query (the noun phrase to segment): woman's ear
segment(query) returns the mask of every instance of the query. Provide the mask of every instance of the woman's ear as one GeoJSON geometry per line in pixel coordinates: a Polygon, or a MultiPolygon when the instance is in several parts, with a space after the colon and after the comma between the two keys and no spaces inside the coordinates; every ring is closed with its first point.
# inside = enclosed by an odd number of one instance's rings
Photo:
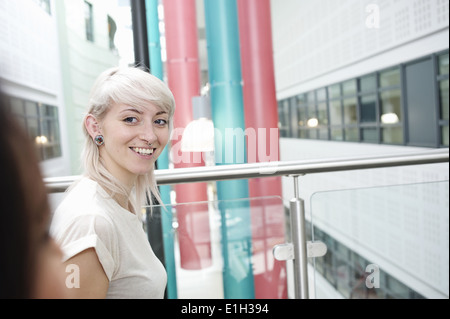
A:
{"type": "Polygon", "coordinates": [[[102,135],[99,123],[97,119],[91,114],[89,114],[85,117],[84,124],[86,129],[89,134],[92,138],[94,138],[99,135],[102,135]]]}

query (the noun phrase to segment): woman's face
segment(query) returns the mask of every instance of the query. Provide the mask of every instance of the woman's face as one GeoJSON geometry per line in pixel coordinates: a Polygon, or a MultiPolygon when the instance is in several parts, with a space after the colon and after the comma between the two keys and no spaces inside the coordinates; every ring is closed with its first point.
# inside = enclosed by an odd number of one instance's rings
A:
{"type": "Polygon", "coordinates": [[[106,167],[110,173],[126,185],[132,186],[139,175],[143,175],[149,173],[153,168],[155,162],[164,149],[168,142],[169,138],[169,114],[153,104],[149,104],[140,106],[130,106],[122,104],[116,104],[112,106],[105,117],[100,124],[100,129],[101,133],[104,137],[105,144],[100,147],[100,155],[103,160],[106,167]]]}

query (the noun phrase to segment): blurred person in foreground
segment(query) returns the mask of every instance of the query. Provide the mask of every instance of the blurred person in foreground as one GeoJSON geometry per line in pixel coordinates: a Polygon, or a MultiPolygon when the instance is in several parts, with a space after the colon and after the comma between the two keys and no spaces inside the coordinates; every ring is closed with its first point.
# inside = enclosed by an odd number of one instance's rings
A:
{"type": "Polygon", "coordinates": [[[45,185],[43,181],[36,153],[31,141],[24,130],[19,126],[10,110],[5,96],[0,93],[0,117],[4,120],[0,128],[0,144],[2,148],[0,155],[0,299],[54,299],[66,297],[65,279],[66,275],[65,270],[61,262],[62,252],[49,235],[50,208],[45,185]]]}
{"type": "Polygon", "coordinates": [[[142,69],[131,67],[108,69],[99,76],[92,90],[87,113],[82,124],[86,139],[83,155],[84,169],[83,177],[71,186],[66,196],[56,210],[52,223],[51,232],[63,249],[65,265],[79,268],[81,276],[78,288],[70,290],[72,298],[147,299],[153,298],[158,299],[163,298],[167,280],[166,272],[163,265],[155,255],[144,231],[141,216],[141,208],[145,203],[146,198],[151,199],[153,194],[161,203],[159,196],[154,175],[154,166],[157,159],[169,141],[170,129],[175,107],[174,97],[164,82],[142,69]]]}

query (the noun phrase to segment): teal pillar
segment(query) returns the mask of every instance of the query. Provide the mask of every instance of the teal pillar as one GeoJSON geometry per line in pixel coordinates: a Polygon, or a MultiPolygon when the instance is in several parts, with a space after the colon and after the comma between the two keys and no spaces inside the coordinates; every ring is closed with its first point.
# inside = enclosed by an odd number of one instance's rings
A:
{"type": "MultiPolygon", "coordinates": [[[[239,36],[237,4],[235,0],[205,0],[206,35],[207,39],[211,103],[213,120],[215,128],[215,143],[216,165],[237,164],[246,162],[245,127],[239,36]]],[[[251,228],[250,211],[248,201],[232,201],[236,199],[249,198],[248,180],[217,181],[217,193],[222,220],[222,245],[224,261],[223,277],[224,285],[224,298],[229,299],[253,299],[255,294],[251,258],[251,228]]]]}
{"type": "MultiPolygon", "coordinates": [[[[158,0],[146,0],[146,9],[149,46],[150,64],[150,70],[152,74],[162,80],[164,76],[161,54],[159,23],[158,10],[158,0]]],[[[176,268],[174,252],[174,232],[172,226],[172,216],[171,209],[166,210],[162,209],[161,214],[161,220],[163,232],[164,252],[165,264],[168,278],[167,291],[167,297],[170,299],[177,299],[177,291],[176,268]]],[[[157,161],[158,169],[169,169],[169,144],[161,154],[157,161]]],[[[166,206],[171,204],[170,196],[171,187],[167,185],[163,185],[159,187],[162,201],[166,206]]]]}

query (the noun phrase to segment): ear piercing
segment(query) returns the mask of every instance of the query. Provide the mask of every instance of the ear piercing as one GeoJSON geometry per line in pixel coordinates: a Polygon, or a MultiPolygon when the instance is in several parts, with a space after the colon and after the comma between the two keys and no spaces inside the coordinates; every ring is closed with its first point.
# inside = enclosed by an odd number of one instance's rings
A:
{"type": "MultiPolygon", "coordinates": [[[[98,146],[103,146],[105,143],[103,135],[97,135],[94,139],[95,144],[98,146]]],[[[153,143],[148,143],[149,147],[152,147],[153,143]]]]}
{"type": "Polygon", "coordinates": [[[104,141],[104,137],[101,135],[99,135],[95,137],[94,140],[95,144],[98,146],[103,146],[105,142],[104,141]]]}

